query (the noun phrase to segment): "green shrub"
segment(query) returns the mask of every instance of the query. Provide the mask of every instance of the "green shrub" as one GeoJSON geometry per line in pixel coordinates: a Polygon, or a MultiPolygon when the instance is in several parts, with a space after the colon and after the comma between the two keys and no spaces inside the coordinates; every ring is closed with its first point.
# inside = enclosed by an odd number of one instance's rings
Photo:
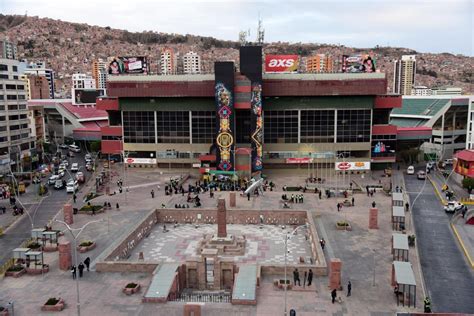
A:
{"type": "Polygon", "coordinates": [[[92,245],[94,243],[91,241],[85,241],[81,242],[79,246],[82,247],[88,247],[92,245]]]}
{"type": "Polygon", "coordinates": [[[137,284],[132,282],[133,283],[128,283],[126,286],[126,288],[134,288],[138,285],[137,284]]]}
{"type": "Polygon", "coordinates": [[[28,248],[32,249],[36,249],[41,248],[41,244],[40,244],[37,242],[32,242],[28,244],[27,247],[28,248]]]}
{"type": "Polygon", "coordinates": [[[20,265],[15,265],[11,267],[6,271],[11,272],[16,272],[20,271],[24,269],[24,267],[20,265]]]}
{"type": "Polygon", "coordinates": [[[46,301],[45,305],[56,305],[59,301],[59,299],[52,297],[54,298],[49,298],[47,302],[46,301]]]}
{"type": "Polygon", "coordinates": [[[337,226],[342,226],[344,227],[349,226],[349,223],[345,221],[339,221],[338,223],[337,221],[337,226]]]}
{"type": "Polygon", "coordinates": [[[79,212],[92,212],[94,208],[95,212],[102,211],[100,210],[104,207],[101,205],[86,205],[79,209],[79,212]]]}

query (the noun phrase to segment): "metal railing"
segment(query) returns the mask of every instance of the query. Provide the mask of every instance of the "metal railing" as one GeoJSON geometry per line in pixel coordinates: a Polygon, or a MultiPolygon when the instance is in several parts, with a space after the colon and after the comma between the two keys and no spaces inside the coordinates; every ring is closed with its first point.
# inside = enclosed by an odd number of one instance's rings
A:
{"type": "Polygon", "coordinates": [[[230,303],[231,299],[231,294],[228,292],[209,293],[203,292],[195,292],[191,293],[186,293],[170,294],[168,298],[169,301],[182,302],[200,302],[221,303],[230,303]]]}

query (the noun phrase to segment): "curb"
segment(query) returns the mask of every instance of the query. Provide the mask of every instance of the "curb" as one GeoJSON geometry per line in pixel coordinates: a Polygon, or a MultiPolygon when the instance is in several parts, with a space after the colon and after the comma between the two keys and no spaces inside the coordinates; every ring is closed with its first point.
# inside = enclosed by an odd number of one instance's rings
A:
{"type": "Polygon", "coordinates": [[[466,257],[467,258],[472,269],[474,269],[474,262],[471,258],[469,253],[464,244],[461,237],[458,232],[454,224],[452,223],[450,223],[452,229],[463,251],[466,257]]]}
{"type": "Polygon", "coordinates": [[[441,203],[441,204],[446,205],[447,205],[447,201],[443,198],[438,189],[436,184],[435,183],[431,178],[430,176],[426,177],[428,178],[435,190],[435,192],[439,199],[441,203]]]}

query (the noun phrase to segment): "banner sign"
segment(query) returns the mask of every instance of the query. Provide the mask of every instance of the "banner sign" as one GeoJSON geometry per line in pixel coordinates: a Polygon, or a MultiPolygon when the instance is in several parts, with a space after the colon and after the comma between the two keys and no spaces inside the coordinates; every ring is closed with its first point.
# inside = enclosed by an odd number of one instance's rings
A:
{"type": "Polygon", "coordinates": [[[353,56],[343,55],[342,60],[342,72],[357,73],[369,73],[376,72],[376,63],[375,58],[367,54],[357,55],[353,56]]]}
{"type": "Polygon", "coordinates": [[[157,159],[153,158],[127,158],[126,162],[129,164],[155,164],[157,163],[157,159]]]}
{"type": "Polygon", "coordinates": [[[280,73],[297,72],[298,68],[298,55],[265,55],[265,73],[280,73]]]}
{"type": "Polygon", "coordinates": [[[108,72],[110,75],[131,74],[148,74],[148,66],[147,57],[143,56],[136,57],[115,57],[109,58],[108,72]]]}
{"type": "Polygon", "coordinates": [[[352,170],[370,170],[370,162],[336,162],[335,165],[335,170],[341,171],[352,170]]]}
{"type": "Polygon", "coordinates": [[[286,161],[287,164],[306,164],[314,162],[312,158],[287,158],[286,161]]]}

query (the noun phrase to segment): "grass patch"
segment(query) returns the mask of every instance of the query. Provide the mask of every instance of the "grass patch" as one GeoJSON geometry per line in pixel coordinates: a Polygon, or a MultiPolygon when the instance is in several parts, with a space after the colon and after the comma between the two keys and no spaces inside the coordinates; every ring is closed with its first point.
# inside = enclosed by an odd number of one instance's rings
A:
{"type": "Polygon", "coordinates": [[[24,268],[23,266],[19,265],[15,265],[7,269],[7,272],[18,272],[23,270],[24,268]]]}
{"type": "Polygon", "coordinates": [[[93,211],[93,209],[96,213],[103,212],[103,206],[101,205],[85,205],[79,209],[79,212],[90,213],[94,212],[93,211]]]}

